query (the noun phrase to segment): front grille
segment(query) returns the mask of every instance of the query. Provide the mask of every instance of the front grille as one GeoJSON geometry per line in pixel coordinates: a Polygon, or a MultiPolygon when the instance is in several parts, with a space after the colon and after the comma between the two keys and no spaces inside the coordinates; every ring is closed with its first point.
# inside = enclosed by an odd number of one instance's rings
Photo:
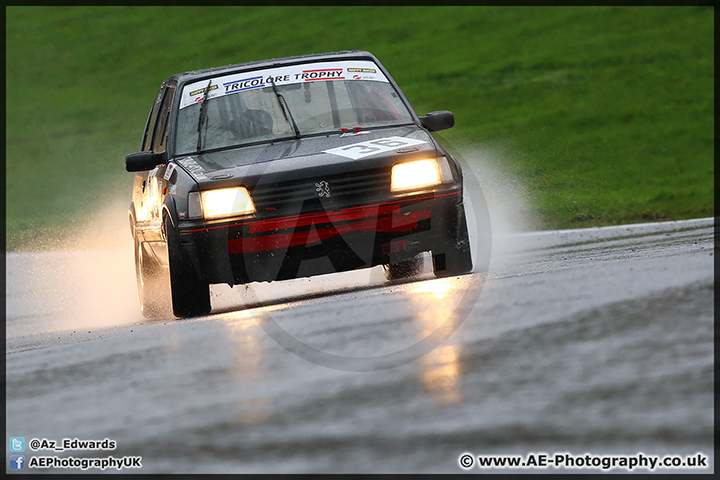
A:
{"type": "MultiPolygon", "coordinates": [[[[385,198],[389,195],[390,191],[391,172],[387,169],[375,169],[346,173],[263,184],[258,184],[252,189],[251,194],[259,212],[295,210],[300,208],[307,200],[318,200],[327,205],[349,205],[366,203],[385,198]],[[329,197],[324,194],[321,197],[315,187],[322,182],[326,182],[329,189],[329,197]]],[[[325,190],[321,184],[321,192],[325,190]]]]}

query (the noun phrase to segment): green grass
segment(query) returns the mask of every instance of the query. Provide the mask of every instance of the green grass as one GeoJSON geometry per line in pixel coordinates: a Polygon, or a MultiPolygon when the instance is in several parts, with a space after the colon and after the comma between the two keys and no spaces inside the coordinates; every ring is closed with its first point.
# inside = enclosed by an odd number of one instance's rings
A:
{"type": "Polygon", "coordinates": [[[529,213],[546,229],[714,216],[714,43],[713,8],[703,7],[392,7],[6,7],[6,151],[7,249],[19,248],[33,238],[62,235],[104,200],[129,197],[132,175],[124,171],[124,155],[136,151],[149,108],[161,82],[169,75],[183,71],[271,57],[360,48],[376,53],[398,82],[420,115],[440,108],[454,111],[457,126],[442,135],[456,145],[481,145],[502,152],[503,168],[524,184],[529,194],[529,213]]]}

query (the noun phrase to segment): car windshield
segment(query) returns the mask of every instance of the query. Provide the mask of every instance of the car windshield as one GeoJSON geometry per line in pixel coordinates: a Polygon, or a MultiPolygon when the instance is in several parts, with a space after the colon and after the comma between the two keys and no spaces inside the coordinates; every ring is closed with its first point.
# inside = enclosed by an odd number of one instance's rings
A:
{"type": "Polygon", "coordinates": [[[368,61],[344,61],[306,64],[229,75],[200,81],[184,86],[177,121],[175,145],[177,154],[195,153],[200,143],[201,151],[310,134],[336,132],[340,129],[358,127],[367,128],[412,123],[412,116],[393,87],[375,64],[368,61]],[[201,128],[198,132],[204,93],[208,87],[208,81],[210,86],[201,128]],[[297,135],[292,121],[297,125],[297,135]]]}

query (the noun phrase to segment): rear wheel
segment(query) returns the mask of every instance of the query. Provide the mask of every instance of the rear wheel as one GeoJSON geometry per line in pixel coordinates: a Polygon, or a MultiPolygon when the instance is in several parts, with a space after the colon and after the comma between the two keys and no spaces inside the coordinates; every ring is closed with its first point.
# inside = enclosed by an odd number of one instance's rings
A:
{"type": "Polygon", "coordinates": [[[168,315],[169,305],[166,278],[163,274],[163,269],[155,260],[139,240],[135,236],[134,240],[136,275],[138,297],[140,309],[143,315],[147,318],[158,318],[168,315]]]}
{"type": "Polygon", "coordinates": [[[422,272],[424,262],[422,256],[417,256],[410,260],[389,264],[384,264],[383,267],[387,280],[394,280],[403,279],[415,276],[422,272]]]}
{"type": "Polygon", "coordinates": [[[174,315],[181,318],[208,315],[211,310],[209,284],[199,279],[194,269],[183,257],[177,232],[167,216],[164,221],[164,226],[167,243],[172,305],[174,315]]]}

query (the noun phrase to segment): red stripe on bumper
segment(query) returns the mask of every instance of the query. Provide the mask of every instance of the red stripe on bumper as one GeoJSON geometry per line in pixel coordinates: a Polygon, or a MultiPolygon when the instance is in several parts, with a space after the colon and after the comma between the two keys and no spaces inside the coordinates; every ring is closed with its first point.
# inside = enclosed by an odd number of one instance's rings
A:
{"type": "MultiPolygon", "coordinates": [[[[285,248],[300,245],[312,244],[330,238],[353,232],[408,232],[418,227],[418,221],[430,218],[431,210],[426,210],[411,212],[406,215],[399,213],[400,207],[395,205],[395,212],[385,216],[369,218],[360,221],[334,226],[291,232],[228,240],[227,244],[229,253],[247,253],[285,248]]],[[[326,215],[324,220],[315,223],[330,223],[329,216],[326,215]]]]}
{"type": "Polygon", "coordinates": [[[400,209],[400,205],[381,205],[379,206],[350,208],[339,212],[322,212],[315,214],[310,214],[300,217],[287,217],[279,219],[260,221],[249,224],[250,233],[256,233],[274,230],[282,230],[290,228],[300,227],[318,223],[341,222],[371,217],[378,217],[384,215],[390,214],[400,209]]]}
{"type": "Polygon", "coordinates": [[[403,203],[428,200],[450,196],[459,195],[459,191],[449,193],[419,197],[415,197],[383,203],[345,209],[338,212],[324,212],[289,216],[275,219],[240,221],[228,224],[190,229],[182,229],[179,233],[191,233],[244,226],[249,225],[253,233],[305,225],[316,223],[315,219],[322,218],[327,216],[333,221],[337,222],[345,220],[354,220],[365,217],[380,215],[379,210],[385,207],[391,207],[403,203]],[[281,227],[277,225],[289,225],[289,227],[281,227]]]}

